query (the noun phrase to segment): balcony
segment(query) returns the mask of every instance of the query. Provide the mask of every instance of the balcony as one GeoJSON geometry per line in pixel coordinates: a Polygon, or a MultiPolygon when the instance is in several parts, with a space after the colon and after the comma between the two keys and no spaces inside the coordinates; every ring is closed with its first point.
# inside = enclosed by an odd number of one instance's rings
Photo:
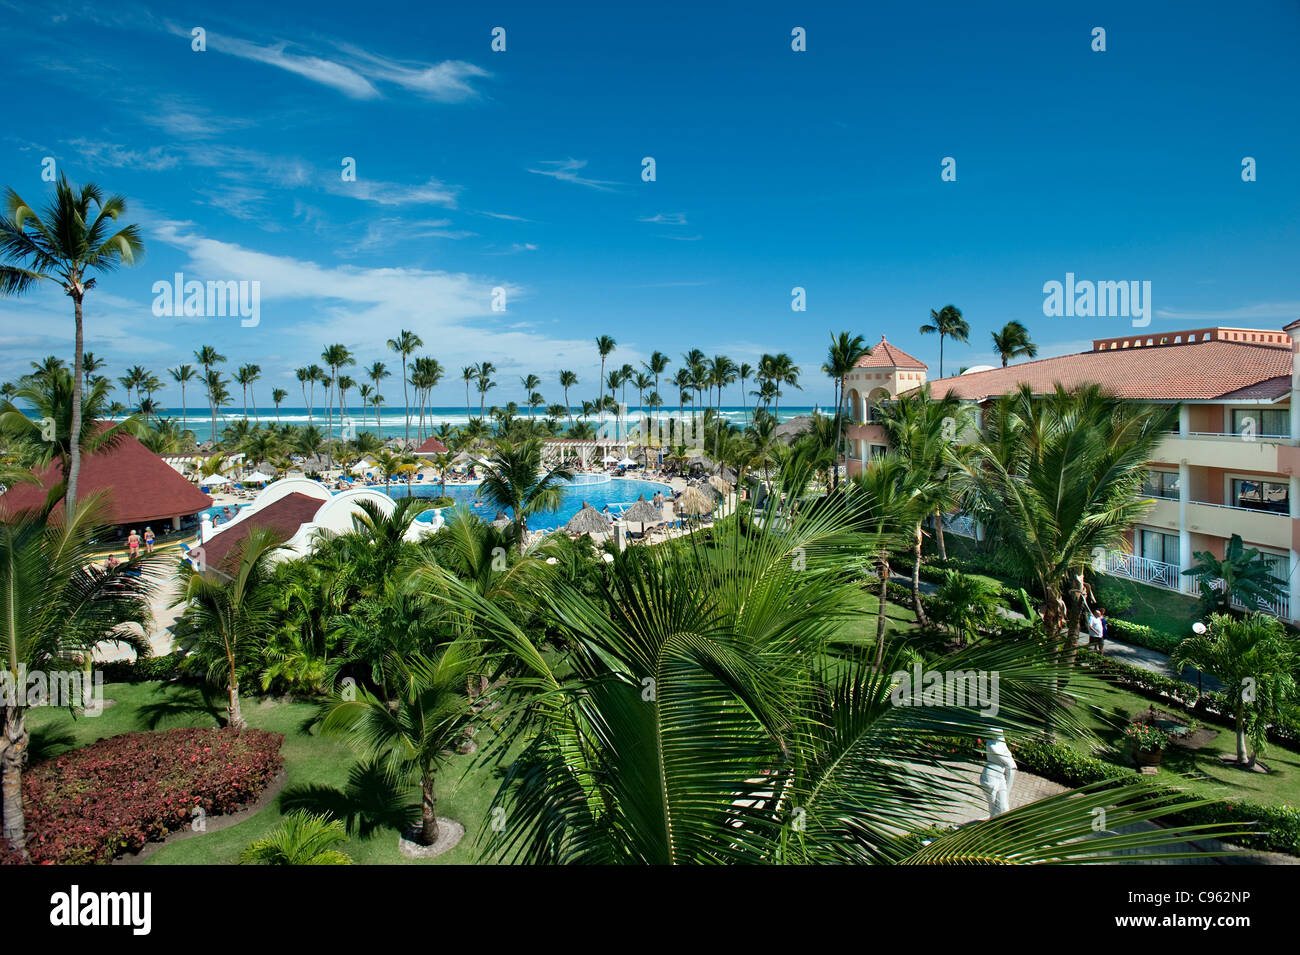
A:
{"type": "Polygon", "coordinates": [[[1188,530],[1228,538],[1237,533],[1248,543],[1289,550],[1292,540],[1292,524],[1288,514],[1255,509],[1193,501],[1189,503],[1187,512],[1188,530]]]}
{"type": "Polygon", "coordinates": [[[1188,465],[1268,473],[1279,473],[1279,447],[1289,447],[1290,438],[1285,436],[1258,435],[1250,437],[1239,434],[1205,433],[1192,432],[1184,437],[1174,433],[1167,436],[1156,450],[1152,460],[1176,464],[1186,460],[1188,465]]]}
{"type": "MultiPolygon", "coordinates": [[[[1114,576],[1127,578],[1141,583],[1178,591],[1182,583],[1191,578],[1184,578],[1177,565],[1157,561],[1120,551],[1110,551],[1100,557],[1094,566],[1098,571],[1114,576]]],[[[1287,620],[1291,619],[1289,607],[1289,599],[1285,594],[1274,601],[1259,601],[1258,607],[1249,607],[1237,597],[1232,600],[1233,606],[1245,610],[1255,610],[1287,620]]],[[[1223,580],[1211,581],[1216,590],[1222,590],[1223,580]]]]}

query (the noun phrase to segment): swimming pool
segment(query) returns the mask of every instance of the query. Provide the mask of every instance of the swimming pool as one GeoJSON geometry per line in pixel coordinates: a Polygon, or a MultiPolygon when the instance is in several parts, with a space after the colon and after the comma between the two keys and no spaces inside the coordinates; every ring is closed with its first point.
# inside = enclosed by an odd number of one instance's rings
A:
{"type": "MultiPolygon", "coordinates": [[[[570,484],[564,488],[562,501],[557,511],[537,513],[530,517],[528,523],[531,530],[547,530],[563,527],[577,512],[585,501],[599,511],[608,506],[614,515],[643,495],[650,501],[656,493],[671,494],[670,486],[662,483],[630,478],[608,478],[592,475],[577,475],[579,483],[570,484]]],[[[457,505],[466,504],[483,520],[492,521],[496,514],[496,507],[478,499],[478,486],[449,485],[445,489],[446,496],[452,498],[457,505]]],[[[413,496],[423,498],[436,498],[442,495],[441,487],[435,482],[425,485],[413,485],[410,490],[413,496]]],[[[388,493],[396,499],[407,496],[407,485],[394,483],[388,493]]],[[[427,522],[433,519],[430,513],[421,517],[427,522]]]]}

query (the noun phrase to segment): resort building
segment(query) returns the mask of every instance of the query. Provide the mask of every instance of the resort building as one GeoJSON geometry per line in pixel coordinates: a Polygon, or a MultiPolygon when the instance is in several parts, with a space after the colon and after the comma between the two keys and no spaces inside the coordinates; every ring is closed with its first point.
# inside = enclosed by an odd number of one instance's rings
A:
{"type": "MultiPolygon", "coordinates": [[[[1170,433],[1149,465],[1151,471],[1143,493],[1155,502],[1142,521],[1128,532],[1125,550],[1105,555],[1105,571],[1162,587],[1193,593],[1195,582],[1181,573],[1193,565],[1195,552],[1208,551],[1222,558],[1226,542],[1234,533],[1273,560],[1276,574],[1288,582],[1289,596],[1264,609],[1293,622],[1300,607],[1300,420],[1300,362],[1300,324],[1299,320],[1281,330],[1211,327],[1154,333],[1149,331],[1093,341],[1090,351],[957,375],[931,382],[932,393],[982,404],[1027,382],[1037,394],[1094,383],[1125,399],[1180,405],[1178,431],[1170,433]]],[[[846,408],[853,416],[848,429],[851,451],[845,463],[850,474],[861,469],[861,462],[888,447],[882,429],[870,422],[873,405],[922,384],[926,366],[882,341],[845,379],[846,408]]],[[[974,530],[958,519],[952,529],[969,534],[974,530]]]]}
{"type": "MultiPolygon", "coordinates": [[[[77,490],[78,502],[102,493],[107,523],[142,531],[146,525],[153,525],[160,534],[170,530],[180,530],[182,520],[212,506],[212,499],[161,458],[129,434],[122,432],[114,443],[82,457],[77,490]]],[[[36,473],[39,484],[17,483],[0,495],[0,519],[20,511],[41,507],[50,488],[64,479],[60,465],[52,463],[36,473]]]]}
{"type": "MultiPolygon", "coordinates": [[[[305,556],[313,552],[319,535],[348,532],[354,528],[353,517],[362,513],[358,503],[364,500],[373,501],[385,516],[391,514],[396,506],[394,500],[380,490],[365,487],[333,494],[324,484],[305,478],[286,478],[268,485],[248,506],[241,508],[229,522],[215,527],[206,515],[202,519],[198,544],[186,554],[192,563],[206,573],[228,578],[234,575],[242,558],[243,549],[253,529],[269,529],[284,544],[275,556],[277,560],[305,556]]],[[[406,533],[406,539],[415,540],[440,528],[443,522],[439,511],[432,510],[418,516],[406,533]]]]}

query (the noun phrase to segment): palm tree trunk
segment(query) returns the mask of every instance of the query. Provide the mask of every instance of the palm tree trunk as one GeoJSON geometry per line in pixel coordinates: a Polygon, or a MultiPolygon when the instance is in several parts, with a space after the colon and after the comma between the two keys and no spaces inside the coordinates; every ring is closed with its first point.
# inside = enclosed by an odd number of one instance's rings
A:
{"type": "Polygon", "coordinates": [[[403,378],[404,410],[404,420],[405,424],[404,433],[404,441],[409,444],[409,398],[406,365],[406,355],[403,354],[402,368],[403,378]]]}
{"type": "Polygon", "coordinates": [[[911,584],[914,613],[920,626],[926,626],[928,622],[922,605],[919,585],[920,581],[919,572],[922,560],[922,544],[923,540],[921,527],[919,522],[915,528],[914,541],[914,559],[911,584]]]}
{"type": "Polygon", "coordinates": [[[1237,760],[1242,765],[1253,765],[1253,760],[1248,753],[1245,723],[1245,711],[1244,706],[1239,706],[1236,716],[1236,738],[1237,760]]]}
{"type": "Polygon", "coordinates": [[[875,669],[879,670],[883,663],[884,645],[887,622],[887,590],[890,577],[890,570],[887,551],[882,550],[877,568],[880,579],[876,648],[875,669]]]}
{"type": "Polygon", "coordinates": [[[422,791],[421,810],[422,820],[419,838],[420,844],[424,846],[432,846],[436,841],[438,833],[438,826],[436,812],[436,798],[433,774],[426,769],[422,774],[422,791]]]}
{"type": "Polygon", "coordinates": [[[241,706],[239,694],[239,688],[234,659],[233,657],[228,659],[228,729],[243,730],[247,725],[242,716],[241,706]]]}
{"type": "Polygon", "coordinates": [[[25,724],[25,714],[22,707],[13,706],[5,708],[3,737],[0,737],[0,790],[3,802],[3,818],[1,835],[17,850],[26,856],[25,843],[25,820],[22,791],[22,770],[26,757],[30,736],[25,724]]]}
{"type": "Polygon", "coordinates": [[[81,464],[80,438],[82,425],[82,403],[84,370],[83,351],[84,340],[82,302],[81,294],[79,291],[74,297],[74,379],[69,440],[70,446],[70,463],[67,484],[65,491],[65,517],[70,523],[75,513],[78,481],[81,464]]]}
{"type": "Polygon", "coordinates": [[[937,506],[934,513],[935,525],[934,537],[941,560],[947,560],[946,547],[942,516],[940,509],[937,506]]]}

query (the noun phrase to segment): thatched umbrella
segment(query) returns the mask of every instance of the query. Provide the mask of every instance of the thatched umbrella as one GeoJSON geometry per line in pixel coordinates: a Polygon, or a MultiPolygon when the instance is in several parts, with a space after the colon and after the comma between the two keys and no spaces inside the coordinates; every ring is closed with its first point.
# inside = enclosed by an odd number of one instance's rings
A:
{"type": "Polygon", "coordinates": [[[712,494],[707,494],[699,488],[694,486],[688,486],[674,503],[675,513],[693,516],[697,516],[712,512],[714,505],[712,494]]]}
{"type": "Polygon", "coordinates": [[[610,531],[609,520],[593,507],[584,501],[581,508],[568,522],[565,527],[565,533],[570,534],[608,535],[610,531]]]}
{"type": "Polygon", "coordinates": [[[717,491],[724,497],[732,491],[732,484],[724,478],[718,475],[709,477],[708,484],[717,491]]]}
{"type": "Polygon", "coordinates": [[[643,494],[622,515],[624,522],[632,522],[640,524],[643,533],[648,524],[657,524],[663,522],[662,509],[648,502],[643,494]]]}

